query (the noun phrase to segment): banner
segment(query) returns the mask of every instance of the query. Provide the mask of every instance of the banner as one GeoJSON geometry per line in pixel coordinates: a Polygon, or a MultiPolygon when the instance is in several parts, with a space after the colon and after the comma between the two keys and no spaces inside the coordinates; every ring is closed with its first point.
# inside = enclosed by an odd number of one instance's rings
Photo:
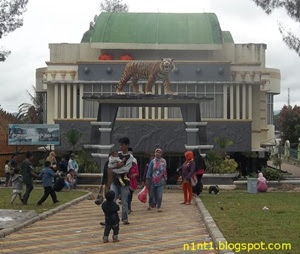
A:
{"type": "Polygon", "coordinates": [[[59,124],[9,124],[8,145],[45,145],[60,145],[60,135],[59,124]]]}

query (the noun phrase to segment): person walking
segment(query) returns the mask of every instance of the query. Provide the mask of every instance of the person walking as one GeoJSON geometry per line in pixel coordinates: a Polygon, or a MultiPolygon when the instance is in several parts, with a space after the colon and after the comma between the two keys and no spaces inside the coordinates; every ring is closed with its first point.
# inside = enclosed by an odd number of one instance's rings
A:
{"type": "MultiPolygon", "coordinates": [[[[130,214],[132,212],[131,205],[134,191],[137,189],[138,185],[137,177],[139,176],[139,170],[137,161],[135,157],[133,157],[133,161],[132,166],[129,172],[128,176],[130,180],[129,185],[129,189],[128,204],[128,214],[130,214]]],[[[133,155],[133,151],[132,148],[129,148],[130,153],[133,155]]]]}
{"type": "Polygon", "coordinates": [[[23,202],[22,195],[23,179],[22,175],[19,174],[19,172],[18,168],[15,168],[14,170],[14,174],[12,176],[12,187],[13,193],[10,204],[11,203],[12,205],[14,201],[18,195],[20,199],[22,203],[23,202]]]}
{"type": "Polygon", "coordinates": [[[191,205],[192,196],[192,192],[191,177],[194,175],[195,171],[195,165],[193,152],[189,151],[185,153],[185,155],[186,161],[183,163],[182,168],[182,186],[184,197],[184,201],[180,204],[191,205]]]}
{"type": "Polygon", "coordinates": [[[23,182],[26,186],[26,190],[24,195],[23,198],[23,204],[26,206],[31,192],[33,189],[33,177],[37,179],[38,177],[38,175],[33,172],[33,168],[32,163],[33,156],[32,152],[28,151],[25,153],[26,159],[23,161],[22,162],[21,166],[22,172],[23,182]]]}
{"type": "Polygon", "coordinates": [[[129,186],[129,182],[124,179],[122,179],[125,184],[125,186],[120,185],[119,176],[120,174],[123,177],[128,174],[130,169],[131,169],[133,160],[133,157],[128,150],[130,143],[130,141],[128,137],[124,137],[119,139],[119,143],[121,152],[120,151],[119,156],[121,160],[122,161],[118,163],[117,168],[116,168],[112,170],[114,174],[113,180],[111,186],[111,190],[115,192],[114,202],[121,194],[122,208],[122,220],[124,225],[126,225],[130,224],[128,220],[128,206],[129,186]],[[126,158],[125,160],[123,159],[126,158]]]}
{"type": "Polygon", "coordinates": [[[56,194],[52,186],[52,182],[53,178],[56,173],[51,169],[51,162],[49,161],[45,161],[44,167],[41,172],[39,176],[42,178],[42,184],[44,188],[44,194],[41,198],[37,203],[37,205],[41,205],[48,197],[50,194],[53,202],[53,204],[54,204],[58,202],[56,194]]]}
{"type": "Polygon", "coordinates": [[[205,169],[206,171],[206,166],[204,158],[200,154],[198,149],[195,149],[191,152],[193,152],[195,165],[195,172],[197,179],[197,183],[196,185],[192,187],[193,193],[197,195],[198,196],[203,190],[203,186],[202,179],[205,169]]]}
{"type": "MultiPolygon", "coordinates": [[[[153,192],[151,190],[151,178],[149,179],[148,190],[148,196],[149,202],[148,200],[149,205],[147,209],[147,210],[151,210],[151,209],[156,207],[156,206],[153,200],[153,194],[152,196],[153,192]]],[[[146,178],[149,167],[150,162],[155,158],[154,154],[151,154],[149,160],[149,161],[145,166],[143,180],[144,181],[144,185],[146,185],[147,180],[146,178]]]]}
{"type": "MultiPolygon", "coordinates": [[[[166,183],[167,179],[167,174],[166,167],[167,169],[167,164],[164,158],[162,158],[162,149],[158,148],[155,151],[155,158],[150,162],[147,174],[146,176],[148,189],[149,187],[152,192],[153,200],[156,206],[158,212],[162,212],[161,205],[162,203],[163,189],[166,183]]],[[[151,210],[150,206],[149,207],[151,210]]]]}

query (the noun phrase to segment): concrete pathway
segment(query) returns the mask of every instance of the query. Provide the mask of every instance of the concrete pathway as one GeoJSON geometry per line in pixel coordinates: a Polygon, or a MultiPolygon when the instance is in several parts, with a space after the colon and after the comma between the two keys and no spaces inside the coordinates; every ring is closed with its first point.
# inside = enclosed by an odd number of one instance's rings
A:
{"type": "MultiPolygon", "coordinates": [[[[203,219],[195,205],[180,205],[183,195],[180,191],[170,190],[165,190],[163,198],[163,212],[159,213],[155,210],[147,211],[147,205],[138,201],[136,195],[133,197],[132,212],[129,216],[130,225],[126,225],[120,224],[120,231],[119,236],[120,242],[114,243],[110,239],[110,243],[102,243],[102,239],[104,228],[98,223],[105,220],[100,206],[96,206],[93,200],[85,200],[73,206],[67,208],[55,214],[37,222],[17,232],[0,239],[0,253],[20,253],[24,254],[45,253],[55,253],[59,254],[64,253],[70,254],[81,253],[153,253],[186,253],[190,251],[183,251],[183,245],[192,243],[199,244],[207,243],[211,242],[211,238],[205,226],[203,219]]],[[[197,250],[196,253],[217,253],[211,250],[202,251],[197,250]]]]}

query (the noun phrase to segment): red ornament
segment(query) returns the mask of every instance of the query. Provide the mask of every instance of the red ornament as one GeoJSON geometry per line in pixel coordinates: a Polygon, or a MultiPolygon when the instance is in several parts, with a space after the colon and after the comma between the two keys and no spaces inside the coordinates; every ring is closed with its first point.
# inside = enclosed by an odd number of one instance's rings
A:
{"type": "Polygon", "coordinates": [[[133,57],[131,55],[127,54],[123,55],[120,57],[120,60],[133,60],[133,57]]]}
{"type": "Polygon", "coordinates": [[[98,58],[98,60],[113,60],[113,59],[112,55],[111,55],[107,53],[105,53],[101,54],[98,58]]]}

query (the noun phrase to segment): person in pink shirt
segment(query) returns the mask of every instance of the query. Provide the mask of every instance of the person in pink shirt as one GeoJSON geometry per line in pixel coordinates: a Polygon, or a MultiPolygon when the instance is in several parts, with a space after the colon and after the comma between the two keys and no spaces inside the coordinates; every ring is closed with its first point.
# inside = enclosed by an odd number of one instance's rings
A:
{"type": "Polygon", "coordinates": [[[260,192],[266,192],[268,188],[267,183],[267,181],[265,177],[264,177],[262,172],[261,171],[258,175],[257,184],[257,191],[260,192]]]}

